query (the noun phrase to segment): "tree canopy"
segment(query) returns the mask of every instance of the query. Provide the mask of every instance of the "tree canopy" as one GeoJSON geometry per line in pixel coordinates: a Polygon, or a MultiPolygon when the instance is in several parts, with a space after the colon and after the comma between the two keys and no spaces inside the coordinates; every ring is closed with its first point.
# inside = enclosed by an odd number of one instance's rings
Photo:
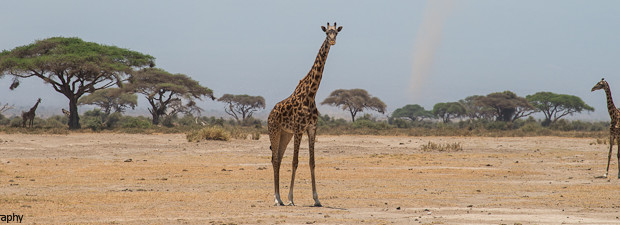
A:
{"type": "Polygon", "coordinates": [[[444,103],[438,103],[434,105],[433,110],[433,114],[440,118],[441,118],[444,123],[447,123],[452,119],[460,117],[466,114],[466,110],[465,109],[460,103],[456,102],[448,102],[444,103]]]}
{"type": "Polygon", "coordinates": [[[412,121],[422,120],[425,118],[431,118],[433,117],[433,113],[424,109],[423,107],[417,104],[409,104],[397,109],[392,113],[392,117],[397,118],[407,118],[411,120],[412,121]]]}
{"type": "Polygon", "coordinates": [[[225,112],[230,115],[234,117],[239,123],[240,121],[239,115],[243,121],[252,116],[254,112],[265,108],[265,99],[261,96],[237,95],[228,94],[225,94],[217,100],[221,102],[227,103],[227,107],[225,107],[225,112]]]}
{"type": "Polygon", "coordinates": [[[124,89],[129,92],[143,94],[146,98],[150,105],[149,111],[152,116],[152,124],[159,124],[161,115],[166,115],[170,116],[175,115],[180,112],[189,113],[202,110],[196,104],[195,100],[201,100],[205,96],[215,100],[212,89],[202,86],[196,81],[184,74],[172,74],[162,69],[156,68],[145,68],[134,73],[129,80],[129,84],[125,85],[124,89]]]}
{"type": "Polygon", "coordinates": [[[516,94],[510,91],[505,91],[503,92],[499,92],[491,93],[479,99],[478,100],[480,105],[487,107],[493,108],[496,120],[501,121],[509,122],[514,121],[520,118],[528,116],[535,112],[535,108],[529,104],[525,98],[517,96],[516,94]]]}
{"type": "Polygon", "coordinates": [[[61,93],[69,99],[69,128],[74,129],[80,128],[79,117],[77,109],[78,99],[86,93],[90,93],[121,84],[135,69],[148,66],[154,66],[154,57],[127,49],[90,42],[86,42],[78,38],[54,37],[37,41],[28,45],[17,47],[12,50],[5,50],[0,53],[0,76],[11,75],[13,79],[10,89],[18,88],[20,78],[36,77],[51,85],[55,91],[61,93]]]}
{"type": "Polygon", "coordinates": [[[489,120],[493,118],[495,111],[493,108],[483,104],[481,100],[486,96],[475,95],[469,96],[464,99],[458,101],[465,108],[466,112],[466,116],[472,119],[482,119],[489,120]]]}
{"type": "Polygon", "coordinates": [[[92,105],[96,105],[100,107],[103,111],[106,116],[111,113],[112,109],[116,112],[122,113],[128,108],[136,109],[137,104],[137,95],[132,93],[123,92],[120,88],[108,88],[106,89],[98,90],[88,95],[86,95],[80,98],[78,104],[92,105]]]}
{"type": "Polygon", "coordinates": [[[340,106],[343,110],[347,110],[350,112],[353,123],[355,121],[355,117],[358,112],[363,112],[364,108],[365,109],[373,110],[381,113],[385,113],[386,108],[386,104],[382,102],[379,98],[371,96],[366,90],[362,89],[352,89],[348,90],[342,89],[337,89],[332,92],[321,104],[325,104],[335,106],[340,106]]]}
{"type": "Polygon", "coordinates": [[[588,111],[594,111],[594,108],[588,105],[580,98],[576,96],[563,94],[557,94],[550,92],[538,92],[534,94],[526,96],[527,101],[535,108],[544,114],[546,118],[542,125],[548,125],[555,122],[561,118],[568,115],[572,115],[575,113],[579,113],[585,110],[588,111]]]}

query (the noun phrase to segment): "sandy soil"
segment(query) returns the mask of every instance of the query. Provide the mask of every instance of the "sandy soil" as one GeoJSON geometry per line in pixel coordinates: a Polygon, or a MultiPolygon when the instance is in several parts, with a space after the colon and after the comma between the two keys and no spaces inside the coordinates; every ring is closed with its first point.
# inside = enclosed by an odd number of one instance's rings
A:
{"type": "MultiPolygon", "coordinates": [[[[604,173],[608,146],[595,144],[593,139],[547,137],[525,138],[340,136],[319,136],[317,144],[317,177],[319,196],[324,207],[309,207],[313,204],[309,174],[307,144],[302,145],[295,189],[296,206],[273,207],[273,180],[268,139],[265,135],[259,141],[235,140],[228,142],[209,141],[189,144],[183,134],[90,134],[46,135],[0,134],[0,214],[24,214],[23,223],[32,224],[396,224],[555,224],[565,223],[586,224],[620,224],[620,181],[617,177],[617,163],[614,158],[609,179],[594,179],[604,173]],[[430,141],[437,143],[461,143],[464,151],[450,152],[423,152],[419,146],[430,141]]],[[[282,201],[287,201],[292,153],[290,145],[281,172],[282,201]]]]}

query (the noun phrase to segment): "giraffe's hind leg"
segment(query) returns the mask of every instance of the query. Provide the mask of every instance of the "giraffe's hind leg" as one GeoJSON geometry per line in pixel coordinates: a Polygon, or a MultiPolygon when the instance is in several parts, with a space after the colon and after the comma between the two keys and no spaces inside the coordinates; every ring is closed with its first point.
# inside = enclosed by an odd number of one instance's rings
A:
{"type": "Polygon", "coordinates": [[[272,163],[274,174],[274,198],[276,206],[283,206],[284,204],[281,199],[279,189],[279,172],[282,159],[288,143],[289,143],[291,138],[292,138],[292,134],[290,134],[281,130],[276,130],[278,131],[270,132],[270,136],[272,155],[272,163]]]}
{"type": "Polygon", "coordinates": [[[614,136],[612,135],[610,135],[610,140],[609,145],[610,145],[609,149],[608,158],[608,162],[606,170],[606,174],[605,172],[604,176],[606,179],[608,176],[609,169],[610,163],[611,158],[612,154],[614,140],[614,136]]]}

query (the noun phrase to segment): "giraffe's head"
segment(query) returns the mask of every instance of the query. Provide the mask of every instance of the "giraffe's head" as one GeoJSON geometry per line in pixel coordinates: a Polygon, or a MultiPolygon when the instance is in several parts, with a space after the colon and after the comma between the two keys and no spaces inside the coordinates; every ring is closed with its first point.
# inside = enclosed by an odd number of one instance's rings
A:
{"type": "Polygon", "coordinates": [[[606,82],[603,77],[603,79],[601,79],[601,81],[596,84],[591,90],[592,91],[603,89],[604,89],[604,88],[609,86],[607,82],[606,82]]]}
{"type": "Polygon", "coordinates": [[[326,33],[329,46],[330,45],[335,45],[336,41],[336,37],[341,30],[342,30],[342,26],[339,27],[338,28],[336,23],[334,23],[334,26],[330,26],[328,22],[327,25],[327,27],[323,26],[321,26],[322,30],[326,33]]]}

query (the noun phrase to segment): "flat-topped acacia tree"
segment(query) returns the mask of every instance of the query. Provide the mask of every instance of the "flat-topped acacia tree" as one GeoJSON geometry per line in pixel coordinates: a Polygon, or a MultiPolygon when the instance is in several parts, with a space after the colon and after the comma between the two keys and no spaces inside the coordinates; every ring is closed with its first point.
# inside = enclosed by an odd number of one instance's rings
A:
{"type": "Polygon", "coordinates": [[[129,80],[129,83],[123,87],[127,92],[143,94],[152,107],[148,109],[152,116],[152,123],[156,125],[160,123],[160,116],[165,115],[173,115],[179,112],[189,113],[194,110],[199,110],[195,101],[196,99],[200,100],[204,96],[208,97],[215,101],[212,89],[202,86],[196,81],[184,74],[172,74],[162,69],[156,68],[146,68],[135,72],[129,80]],[[183,104],[184,101],[188,103],[183,104]]]}
{"type": "Polygon", "coordinates": [[[252,117],[254,112],[265,108],[265,99],[261,96],[252,96],[245,94],[241,95],[225,94],[217,100],[226,103],[227,107],[224,108],[226,113],[234,117],[238,123],[247,121],[245,119],[252,117]],[[240,117],[241,115],[241,121],[240,117]]]}
{"type": "Polygon", "coordinates": [[[77,105],[80,97],[87,93],[119,85],[136,69],[149,66],[154,67],[154,57],[127,49],[84,41],[79,38],[53,37],[36,41],[31,44],[18,47],[11,50],[5,50],[0,53],[0,77],[6,75],[13,76],[13,82],[10,89],[16,88],[19,84],[19,79],[35,77],[39,78],[69,99],[69,129],[80,129],[79,117],[77,105]]]}

